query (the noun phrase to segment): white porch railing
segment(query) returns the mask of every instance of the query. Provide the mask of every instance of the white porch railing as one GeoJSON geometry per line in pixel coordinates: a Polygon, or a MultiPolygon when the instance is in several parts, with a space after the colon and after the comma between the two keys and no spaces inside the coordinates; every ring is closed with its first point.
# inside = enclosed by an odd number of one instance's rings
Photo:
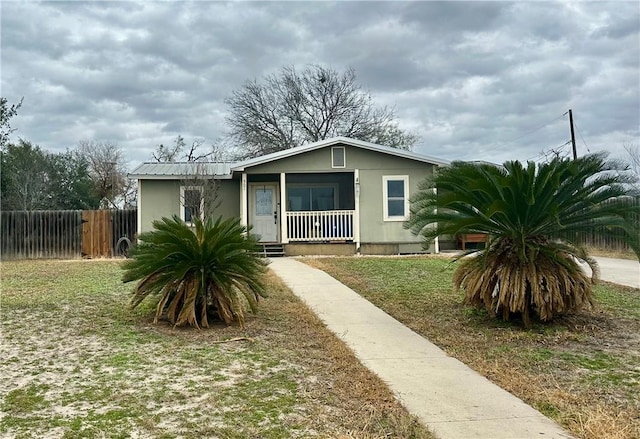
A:
{"type": "Polygon", "coordinates": [[[342,241],[354,239],[354,210],[333,210],[331,211],[315,211],[293,212],[286,212],[287,228],[287,237],[290,242],[295,241],[342,241]]]}

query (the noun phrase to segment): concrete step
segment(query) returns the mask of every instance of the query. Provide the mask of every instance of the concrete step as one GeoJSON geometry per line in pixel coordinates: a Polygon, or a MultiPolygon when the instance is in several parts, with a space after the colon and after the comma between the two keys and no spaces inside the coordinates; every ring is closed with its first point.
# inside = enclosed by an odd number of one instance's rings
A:
{"type": "Polygon", "coordinates": [[[258,255],[262,257],[270,258],[277,257],[281,257],[285,256],[284,248],[282,244],[276,243],[266,243],[261,245],[261,250],[258,255]]]}

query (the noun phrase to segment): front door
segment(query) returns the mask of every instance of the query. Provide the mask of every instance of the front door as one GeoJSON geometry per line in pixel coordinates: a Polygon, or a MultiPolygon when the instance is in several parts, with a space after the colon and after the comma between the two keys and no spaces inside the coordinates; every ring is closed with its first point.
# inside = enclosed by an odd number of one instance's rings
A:
{"type": "Polygon", "coordinates": [[[262,184],[250,184],[251,195],[250,200],[251,222],[253,226],[252,233],[259,235],[261,242],[278,242],[278,224],[277,201],[277,194],[278,186],[272,183],[262,184]]]}

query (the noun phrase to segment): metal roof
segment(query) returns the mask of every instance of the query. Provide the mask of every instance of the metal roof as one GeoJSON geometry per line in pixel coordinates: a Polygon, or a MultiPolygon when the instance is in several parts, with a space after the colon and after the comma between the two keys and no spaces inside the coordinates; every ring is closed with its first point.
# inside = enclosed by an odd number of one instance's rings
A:
{"type": "Polygon", "coordinates": [[[176,179],[176,177],[181,177],[199,175],[206,177],[221,179],[230,179],[232,175],[231,168],[236,162],[182,162],[160,163],[151,163],[147,162],[140,165],[129,174],[129,178],[140,179],[176,179]]]}
{"type": "Polygon", "coordinates": [[[179,177],[198,175],[219,179],[230,179],[235,171],[242,172],[247,168],[318,149],[334,145],[345,145],[360,148],[440,166],[450,165],[449,161],[404,150],[362,141],[345,137],[336,137],[257,157],[239,162],[194,163],[190,162],[166,163],[143,163],[129,174],[129,178],[142,179],[175,179],[179,177]]]}
{"type": "Polygon", "coordinates": [[[416,153],[409,151],[349,138],[345,137],[336,137],[307,144],[273,153],[239,162],[231,167],[231,171],[242,171],[249,167],[255,166],[277,160],[283,158],[334,145],[342,144],[361,148],[410,159],[427,163],[443,166],[450,164],[448,160],[441,159],[416,153]]]}

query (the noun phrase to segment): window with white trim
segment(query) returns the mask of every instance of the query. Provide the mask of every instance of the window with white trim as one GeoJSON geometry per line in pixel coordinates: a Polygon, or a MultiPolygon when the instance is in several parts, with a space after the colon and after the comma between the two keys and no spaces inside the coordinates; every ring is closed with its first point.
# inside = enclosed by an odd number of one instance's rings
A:
{"type": "Polygon", "coordinates": [[[193,218],[202,218],[204,210],[204,205],[203,186],[180,186],[180,218],[188,224],[193,225],[193,218]]]}
{"type": "Polygon", "coordinates": [[[383,176],[383,201],[384,221],[406,221],[409,217],[409,202],[408,198],[409,192],[409,175],[403,175],[401,176],[383,176]]]}
{"type": "Polygon", "coordinates": [[[332,157],[332,168],[346,168],[346,158],[345,147],[331,147],[332,157]]]}

